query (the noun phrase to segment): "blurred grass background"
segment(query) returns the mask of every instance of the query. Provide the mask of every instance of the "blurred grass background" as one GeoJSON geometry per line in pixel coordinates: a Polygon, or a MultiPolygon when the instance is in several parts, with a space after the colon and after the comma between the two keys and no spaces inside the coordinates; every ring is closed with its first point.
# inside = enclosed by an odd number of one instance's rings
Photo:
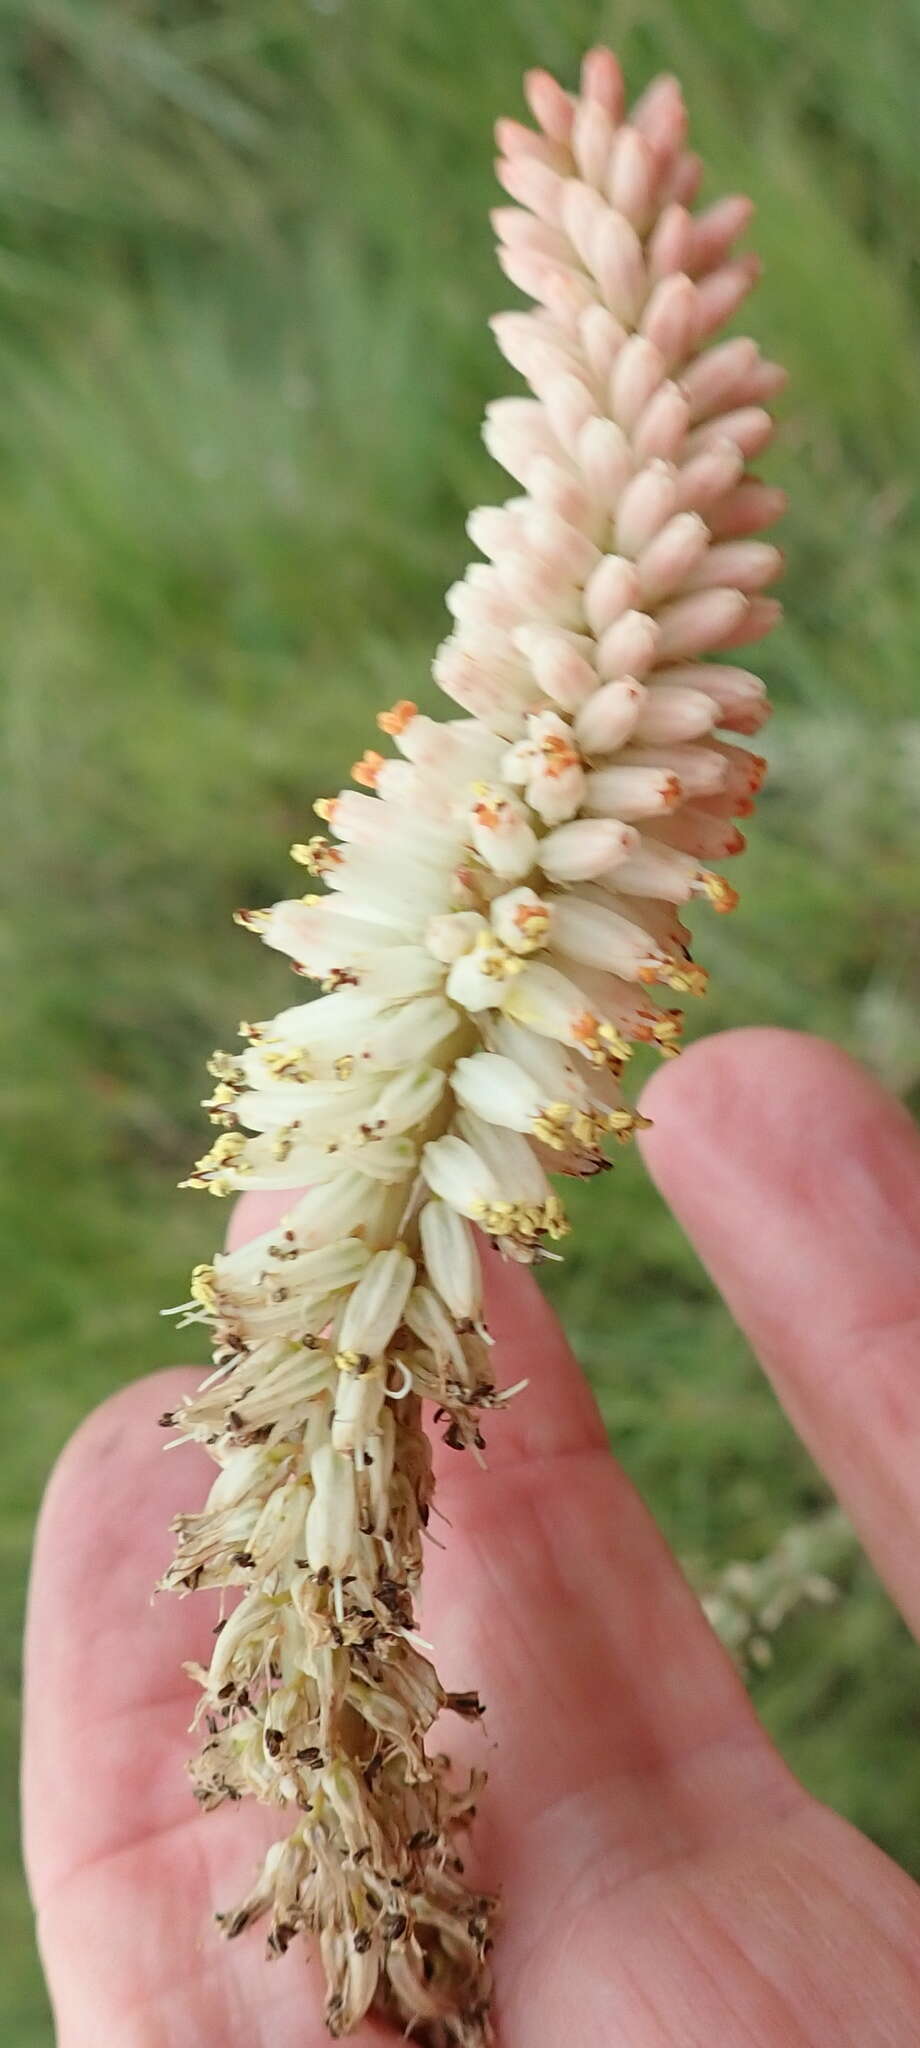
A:
{"type": "MultiPolygon", "coordinates": [[[[286,845],[309,830],[311,798],[339,784],[380,703],[402,693],[433,701],[426,665],[444,626],[442,591],[465,563],[464,511],[503,490],[478,438],[485,398],[510,385],[484,324],[509,295],[493,263],[488,225],[492,116],[520,109],[519,72],[540,61],[570,81],[585,43],[612,40],[639,88],[662,65],[681,72],[714,190],[752,190],[768,276],[753,314],[759,339],[794,371],[771,473],[790,487],[788,624],[762,657],[779,708],[767,737],[774,768],[744,868],[741,914],[707,924],[701,948],[716,991],[695,1028],[764,1019],[825,1032],[853,1048],[908,1097],[920,1089],[916,875],[920,765],[916,350],[920,13],[914,0],[878,0],[875,10],[796,0],[494,0],[486,17],[461,0],[260,0],[247,8],[212,0],[0,0],[0,604],[5,740],[2,1260],[7,1326],[0,1461],[3,1800],[0,1907],[6,1932],[0,2035],[13,2048],[51,2042],[16,1856],[13,1783],[20,1607],[35,1503],[54,1452],[85,1410],[125,1378],[177,1356],[157,1308],[182,1296],[186,1268],[210,1248],[218,1212],[172,1187],[200,1143],[203,1060],[239,1019],[290,999],[283,968],[231,925],[231,910],[287,891],[286,845]]],[[[577,1198],[573,1249],[552,1285],[624,1458],[682,1555],[699,1571],[762,1553],[827,1499],[695,1261],[630,1159],[602,1200],[577,1198]]],[[[920,1792],[916,1655],[865,1567],[854,1560],[840,1606],[790,1623],[757,1696],[805,1779],[917,1869],[920,1792]]]]}

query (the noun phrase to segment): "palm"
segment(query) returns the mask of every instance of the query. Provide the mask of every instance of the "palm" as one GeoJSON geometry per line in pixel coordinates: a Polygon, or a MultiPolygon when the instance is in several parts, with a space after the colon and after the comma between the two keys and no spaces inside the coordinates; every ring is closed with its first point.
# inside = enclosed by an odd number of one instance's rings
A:
{"type": "MultiPolygon", "coordinates": [[[[502,2048],[628,2040],[633,2048],[804,2048],[833,2041],[873,2048],[915,2041],[920,2010],[920,1891],[871,1844],[807,1797],[775,1755],[652,1522],[607,1453],[599,1418],[551,1316],[524,1275],[496,1272],[492,1318],[510,1380],[527,1371],[532,1386],[494,1435],[488,1475],[446,1452],[438,1500],[451,1525],[446,1550],[430,1550],[424,1623],[448,1685],[477,1685],[488,1702],[487,1733],[469,1732],[470,1753],[492,1765],[472,1876],[504,1887],[506,1911],[497,1969],[502,2048]]],[[[297,1949],[267,1968],[257,1937],[219,1945],[208,1915],[244,1887],[271,1820],[237,1808],[198,1816],[183,1778],[191,1692],[178,1667],[202,1652],[207,1602],[138,1599],[166,1561],[170,1515],[200,1498],[204,1475],[193,1452],[158,1459],[149,1422],[176,1399],[175,1374],[132,1386],[95,1415],[67,1453],[50,1490],[40,1533],[32,1604],[26,1789],[29,1860],[63,2048],[317,2048],[325,2038],[316,1988],[297,1949]]],[[[920,1150],[906,1120],[842,1057],[812,1042],[746,1032],[701,1047],[656,1084],[650,1160],[907,1611],[920,1617],[920,1574],[914,1565],[920,1498],[911,1443],[920,1411],[905,1340],[918,1313],[917,1250],[907,1223],[920,1150]],[[781,1075],[787,1120],[769,1107],[781,1075]]],[[[360,2048],[392,2039],[386,2027],[366,2026],[360,2048]]]]}

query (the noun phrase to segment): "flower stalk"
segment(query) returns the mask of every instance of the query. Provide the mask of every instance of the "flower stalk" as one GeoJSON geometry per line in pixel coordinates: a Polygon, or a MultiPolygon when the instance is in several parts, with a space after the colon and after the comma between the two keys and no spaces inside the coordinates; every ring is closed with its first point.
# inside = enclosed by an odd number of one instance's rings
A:
{"type": "Polygon", "coordinates": [[[454,628],[435,657],[434,678],[460,713],[439,724],[403,700],[379,716],[382,741],[354,767],[356,787],[315,806],[328,829],[293,854],[327,889],[239,916],[325,992],[243,1032],[243,1050],[213,1059],[215,1142],[186,1183],[216,1193],[290,1190],[290,1209],[272,1231],[196,1270],[184,1319],[210,1327],[214,1372],[168,1421],[209,1450],[220,1470],[202,1513],[179,1518],[170,1588],[221,1587],[231,1594],[208,1666],[195,1668],[205,1740],[192,1774],[203,1807],[249,1794],[277,1808],[282,1831],[246,1900],[220,1920],[231,1937],[265,1915],[273,1954],[302,1932],[317,1939],[327,1975],[329,2032],[349,2034],[372,2005],[432,2045],[488,2043],[492,1899],[468,1891],[458,1850],[481,1780],[458,1784],[428,1735],[443,1711],[478,1717],[477,1694],[447,1694],[414,1631],[433,1469],[422,1404],[432,1401],[447,1445],[481,1458],[486,1420],[515,1391],[498,1387],[486,1324],[477,1230],[514,1261],[538,1260],[568,1229],[550,1174],[593,1176],[640,1121],[622,1089],[633,1045],[677,1051],[681,1019],[669,998],[705,988],[682,913],[695,898],[727,912],[736,892],[712,864],[737,853],[765,764],[740,744],[768,714],[762,682],[719,656],[769,631],[779,607],[763,592],[782,566],[777,549],[757,537],[781,512],[783,495],[748,472],[773,432],[769,406],[784,376],[748,339],[716,340],[758,277],[756,259],[731,253],[751,211],[740,197],[693,211],[700,178],[676,81],[658,78],[627,113],[618,62],[604,49],[587,56],[576,97],[539,71],[525,81],[536,129],[500,121],[498,176],[510,201],[492,215],[504,274],[536,304],[492,321],[499,348],[530,388],[489,407],[484,438],[516,494],[468,521],[480,560],[447,595],[454,628]]]}

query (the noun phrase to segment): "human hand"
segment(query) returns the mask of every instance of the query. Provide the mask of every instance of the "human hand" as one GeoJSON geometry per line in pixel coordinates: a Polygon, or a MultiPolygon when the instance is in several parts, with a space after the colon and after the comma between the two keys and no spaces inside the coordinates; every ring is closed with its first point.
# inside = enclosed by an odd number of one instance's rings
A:
{"type": "MultiPolygon", "coordinates": [[[[495,1955],[501,2048],[627,2043],[633,2048],[908,2048],[920,2038],[920,1889],[866,1839],[803,1792],[777,1755],[653,1522],[610,1455],[597,1409],[556,1323],[527,1272],[492,1262],[490,1316],[506,1384],[527,1373],[531,1385],[491,1431],[489,1473],[440,1450],[438,1505],[450,1522],[446,1551],[429,1551],[423,1623],[447,1685],[479,1688],[488,1704],[486,1755],[481,1731],[460,1731],[492,1773],[473,1848],[473,1882],[502,1885],[506,1912],[495,1955]]],[[[50,1482],[38,1534],[30,1609],[25,1756],[25,1844],[61,2048],[321,2048],[321,1993],[299,1945],[269,1967],[257,1936],[222,1945],[208,1917],[243,1890],[278,1817],[237,1807],[198,1814],[183,1776],[192,1696],[180,1663],[200,1655],[212,1620],[210,1595],[148,1606],[144,1595],[168,1562],[170,1516],[200,1503],[212,1469],[195,1449],[161,1457],[152,1423],[188,1386],[189,1374],[170,1371],[124,1389],[90,1417],[67,1448],[50,1482]]],[[[819,1041],[761,1029],[707,1040],[655,1076],[643,1105],[655,1120],[642,1145],[650,1168],[758,1352],[799,1433],[823,1467],[909,1623],[920,1628],[920,1143],[905,1113],[844,1055],[819,1041]]],[[[266,1226],[265,1198],[252,1197],[236,1211],[236,1240],[266,1226]]],[[[380,2048],[395,2035],[368,2023],[357,2048],[380,2048]]]]}

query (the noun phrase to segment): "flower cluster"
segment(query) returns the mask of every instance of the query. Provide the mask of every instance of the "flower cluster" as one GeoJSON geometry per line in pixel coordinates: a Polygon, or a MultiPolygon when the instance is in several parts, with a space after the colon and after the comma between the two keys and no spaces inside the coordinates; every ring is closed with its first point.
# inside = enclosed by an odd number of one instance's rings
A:
{"type": "Polygon", "coordinates": [[[772,1550],[755,1562],[735,1560],[723,1568],[714,1581],[702,1589],[702,1604],[709,1620],[744,1677],[750,1678],[773,1663],[772,1637],[802,1606],[829,1607],[840,1597],[839,1578],[845,1573],[857,1546],[853,1530],[837,1507],[819,1511],[811,1520],[787,1529],[772,1550]]]}
{"type": "Polygon", "coordinates": [[[676,1051],[681,1019],[669,999],[704,987],[681,912],[696,896],[728,911],[736,895],[712,864],[738,852],[764,762],[730,736],[753,734],[767,714],[762,682],[718,655],[768,631],[779,608],[762,593],[781,567],[777,549],[756,536],[780,513],[782,495],[747,472],[773,430],[767,405],[784,379],[749,339],[714,340],[757,278],[756,260],[731,254],[751,209],[738,197],[692,212],[700,175],[676,81],[658,78],[626,115],[620,67],[606,50],[590,53],[574,98],[542,72],[526,80],[537,129],[501,121],[499,177],[511,202],[493,214],[505,274],[537,304],[492,322],[500,349],[531,389],[490,407],[484,438],[518,492],[468,521],[480,560],[447,596],[455,626],[435,659],[435,679],[463,715],[437,723],[403,700],[377,720],[394,753],[365,753],[350,789],[316,806],[329,832],[293,852],[327,890],[239,916],[325,992],[243,1032],[241,1053],[215,1056],[211,1113],[221,1132],[188,1184],[214,1191],[291,1190],[291,1208],[277,1228],[196,1272],[187,1316],[212,1326],[215,1372],[169,1421],[208,1447],[221,1469],[202,1514],[181,1518],[169,1586],[241,1588],[200,1679],[207,1738],[193,1775],[204,1805],[250,1793],[277,1806],[288,1827],[226,1933],[268,1913],[271,1950],[313,1931],[327,1968],[329,2030],[347,2034],[373,2002],[431,2044],[487,2042],[491,1900],[466,1891],[456,1845],[477,1786],[458,1787],[425,1737],[443,1708],[478,1715],[476,1695],[446,1695],[413,1630],[433,1476],[421,1402],[432,1401],[449,1445],[481,1455],[483,1416],[509,1397],[496,1387],[483,1305],[477,1229],[518,1262],[537,1259],[568,1227],[549,1174],[594,1175],[638,1122],[621,1089],[635,1043],[676,1051]]]}

